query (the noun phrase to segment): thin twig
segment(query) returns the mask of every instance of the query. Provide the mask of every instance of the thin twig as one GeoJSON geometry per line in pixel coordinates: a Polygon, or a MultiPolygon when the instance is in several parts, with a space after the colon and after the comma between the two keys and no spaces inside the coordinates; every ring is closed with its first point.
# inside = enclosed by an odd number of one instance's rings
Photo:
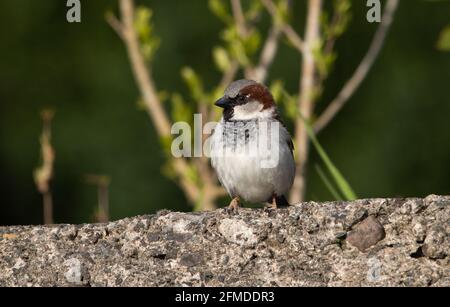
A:
{"type": "Polygon", "coordinates": [[[261,54],[258,66],[252,70],[251,78],[249,78],[259,82],[264,83],[267,77],[268,71],[270,66],[273,62],[275,57],[278,50],[278,45],[279,39],[281,32],[280,28],[274,25],[270,30],[262,51],[261,54]]]}
{"type": "Polygon", "coordinates": [[[302,52],[304,48],[304,42],[291,26],[285,26],[281,28],[284,34],[285,34],[288,39],[299,52],[302,52]]]}
{"type": "Polygon", "coordinates": [[[147,67],[141,52],[137,34],[134,28],[134,4],[132,0],[120,0],[120,6],[123,26],[124,40],[132,66],[134,75],[143,96],[145,102],[147,106],[147,110],[152,120],[155,124],[156,130],[161,137],[170,136],[171,132],[171,124],[169,119],[163,108],[158,96],[154,83],[151,77],[151,69],[147,67]]]}
{"type": "MultiPolygon", "coordinates": [[[[285,23],[280,26],[280,29],[287,38],[292,45],[300,52],[303,52],[304,44],[303,40],[301,38],[298,34],[289,24],[285,23]]],[[[276,22],[277,16],[277,10],[275,5],[272,0],[261,0],[262,3],[273,19],[275,23],[276,22]]]]}
{"type": "Polygon", "coordinates": [[[105,223],[109,221],[109,187],[111,179],[107,176],[103,175],[96,175],[90,174],[85,176],[86,182],[89,184],[95,185],[97,188],[98,206],[95,218],[97,222],[101,223],[105,223]]]}
{"type": "Polygon", "coordinates": [[[233,15],[236,22],[236,24],[239,34],[243,37],[247,37],[248,33],[249,33],[247,27],[244,14],[243,12],[242,5],[240,0],[231,0],[231,3],[233,15]]]}
{"type": "Polygon", "coordinates": [[[44,204],[43,214],[44,224],[53,224],[53,199],[51,190],[49,190],[43,193],[43,206],[44,204]]]}
{"type": "Polygon", "coordinates": [[[51,180],[53,179],[54,171],[55,152],[51,142],[51,125],[54,114],[54,110],[42,110],[41,115],[43,124],[43,128],[40,139],[42,162],[41,166],[34,170],[34,179],[38,190],[43,196],[43,220],[44,224],[53,224],[53,204],[51,188],[51,180]]]}
{"type": "MultiPolygon", "coordinates": [[[[299,89],[298,107],[305,120],[309,120],[313,114],[314,106],[316,83],[316,73],[317,69],[313,53],[313,48],[320,40],[320,19],[322,8],[322,0],[308,0],[308,9],[305,32],[305,41],[302,56],[302,64],[299,89]]],[[[305,192],[306,182],[306,167],[308,159],[309,147],[309,143],[308,136],[304,120],[301,118],[297,118],[296,122],[295,143],[297,147],[297,165],[295,181],[291,191],[290,198],[291,202],[303,201],[305,192]]]]}
{"type": "MultiPolygon", "coordinates": [[[[334,46],[336,42],[336,36],[334,35],[330,35],[330,37],[326,40],[324,50],[324,55],[327,55],[331,54],[334,48],[334,46]]],[[[337,10],[336,10],[333,15],[331,23],[329,27],[331,29],[335,28],[337,24],[341,21],[342,17],[337,10]]]]}
{"type": "MultiPolygon", "coordinates": [[[[278,43],[281,30],[280,26],[276,26],[274,21],[274,24],[270,30],[261,53],[260,59],[258,65],[255,67],[247,67],[245,70],[245,77],[248,79],[252,79],[260,82],[264,82],[267,76],[268,70],[274,59],[278,48],[278,43]]],[[[240,0],[231,0],[232,9],[234,20],[240,36],[245,38],[254,30],[253,27],[249,27],[246,22],[242,7],[242,4],[240,0]]],[[[239,67],[238,63],[236,60],[230,71],[230,75],[235,75],[239,67]]],[[[225,86],[229,84],[232,80],[226,80],[222,80],[227,82],[225,86]]]]}
{"type": "Polygon", "coordinates": [[[377,30],[367,53],[359,65],[351,78],[346,83],[335,99],[331,102],[315,123],[314,128],[315,133],[318,133],[324,129],[332,120],[361,85],[374,63],[380,52],[393,21],[400,0],[389,0],[387,1],[381,22],[377,30]]]}
{"type": "Polygon", "coordinates": [[[112,12],[108,12],[105,16],[105,19],[107,22],[116,33],[123,41],[124,39],[124,33],[123,26],[119,20],[117,18],[112,12]]]}
{"type": "MultiPolygon", "coordinates": [[[[132,70],[145,103],[147,112],[155,126],[157,134],[163,138],[171,137],[171,123],[166,113],[158,96],[154,82],[151,76],[151,69],[147,67],[143,56],[140,50],[140,46],[136,32],[134,28],[134,4],[133,0],[120,0],[120,7],[123,30],[123,40],[126,47],[131,64],[132,70]]],[[[185,159],[172,159],[172,164],[178,176],[182,188],[189,200],[193,203],[198,199],[199,191],[196,185],[191,181],[187,177],[189,167],[185,159]]]]}

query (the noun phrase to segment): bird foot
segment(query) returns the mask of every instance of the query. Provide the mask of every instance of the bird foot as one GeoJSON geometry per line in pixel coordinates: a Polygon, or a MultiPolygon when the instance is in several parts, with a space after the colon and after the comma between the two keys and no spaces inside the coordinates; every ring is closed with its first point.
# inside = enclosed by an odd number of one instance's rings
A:
{"type": "Polygon", "coordinates": [[[232,199],[228,207],[228,210],[231,211],[237,211],[240,206],[240,198],[238,197],[236,197],[232,199]]]}
{"type": "Polygon", "coordinates": [[[290,205],[284,196],[278,197],[274,195],[269,203],[265,206],[265,210],[274,210],[282,208],[286,208],[290,206],[290,205]]]}
{"type": "Polygon", "coordinates": [[[279,207],[278,206],[276,202],[275,197],[272,202],[273,203],[270,203],[266,204],[264,208],[266,211],[275,210],[279,207]]]}

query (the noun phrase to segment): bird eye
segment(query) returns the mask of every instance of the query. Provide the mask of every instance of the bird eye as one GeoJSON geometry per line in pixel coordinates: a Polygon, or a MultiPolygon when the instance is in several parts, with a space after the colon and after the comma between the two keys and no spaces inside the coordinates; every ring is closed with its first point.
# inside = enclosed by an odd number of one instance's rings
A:
{"type": "Polygon", "coordinates": [[[236,98],[237,101],[242,102],[247,98],[249,97],[249,95],[243,96],[245,95],[239,94],[236,98]]]}

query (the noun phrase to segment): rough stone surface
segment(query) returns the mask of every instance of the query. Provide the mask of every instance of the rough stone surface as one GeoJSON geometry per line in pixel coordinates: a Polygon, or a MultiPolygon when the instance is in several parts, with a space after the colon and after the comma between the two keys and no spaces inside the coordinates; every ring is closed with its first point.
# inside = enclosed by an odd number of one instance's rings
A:
{"type": "Polygon", "coordinates": [[[0,227],[0,286],[295,286],[450,286],[450,197],[430,196],[424,199],[375,199],[350,202],[305,203],[274,211],[259,209],[242,209],[237,213],[230,213],[224,209],[202,213],[180,213],[164,211],[148,216],[141,216],[104,224],[0,227]],[[350,244],[352,233],[358,233],[357,243],[362,251],[350,244]],[[375,229],[375,234],[367,233],[367,229],[375,229]],[[380,235],[383,228],[385,235],[380,235]]]}
{"type": "Polygon", "coordinates": [[[347,241],[352,245],[356,247],[363,252],[380,241],[385,238],[385,231],[383,225],[378,221],[376,217],[370,216],[354,228],[354,230],[349,233],[347,237],[347,241]]]}

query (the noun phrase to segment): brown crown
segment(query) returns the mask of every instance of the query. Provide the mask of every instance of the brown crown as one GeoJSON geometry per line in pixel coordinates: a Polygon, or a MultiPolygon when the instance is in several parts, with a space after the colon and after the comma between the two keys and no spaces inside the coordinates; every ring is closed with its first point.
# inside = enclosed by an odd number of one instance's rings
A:
{"type": "Polygon", "coordinates": [[[273,97],[269,90],[264,86],[260,84],[252,84],[250,85],[245,87],[241,89],[240,94],[245,95],[243,96],[250,95],[249,99],[247,100],[254,100],[258,101],[262,104],[264,105],[263,110],[268,109],[274,106],[275,105],[273,97]]]}

